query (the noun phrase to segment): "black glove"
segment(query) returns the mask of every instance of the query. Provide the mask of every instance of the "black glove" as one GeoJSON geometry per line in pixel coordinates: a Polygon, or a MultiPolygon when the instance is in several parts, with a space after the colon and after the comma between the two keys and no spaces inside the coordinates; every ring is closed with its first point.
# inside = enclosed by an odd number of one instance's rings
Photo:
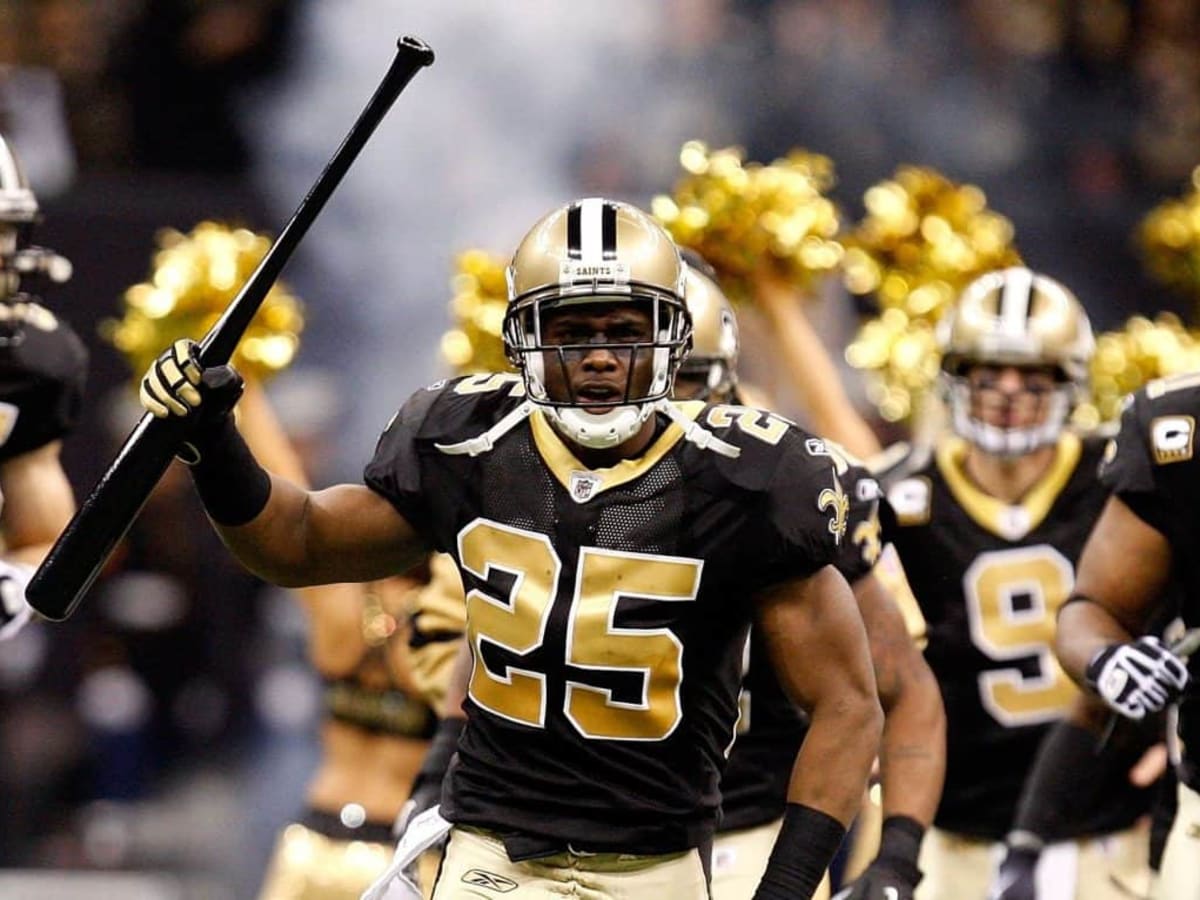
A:
{"type": "Polygon", "coordinates": [[[440,803],[443,783],[451,761],[457,750],[459,738],[466,725],[466,720],[461,717],[447,717],[440,721],[414,782],[409,798],[403,806],[393,825],[393,834],[398,840],[403,834],[408,825],[416,816],[440,803]]]}
{"type": "Polygon", "coordinates": [[[1035,876],[1041,850],[1031,846],[1014,846],[1010,844],[1007,848],[988,894],[988,900],[1037,900],[1037,894],[1035,876]]]}
{"type": "Polygon", "coordinates": [[[1187,684],[1189,676],[1186,664],[1171,652],[1157,636],[1149,635],[1128,643],[1111,645],[1098,652],[1089,663],[1086,670],[1086,683],[1099,694],[1112,709],[1129,719],[1140,720],[1150,713],[1161,711],[1181,694],[1187,684]]]}
{"type": "Polygon", "coordinates": [[[31,617],[32,611],[25,599],[25,589],[33,574],[31,567],[0,560],[0,641],[6,640],[16,635],[31,617]]]}
{"type": "Polygon", "coordinates": [[[890,816],[883,822],[879,852],[876,857],[853,883],[835,894],[833,900],[912,900],[914,892],[922,877],[917,861],[924,828],[921,824],[906,816],[890,816]]]}
{"type": "Polygon", "coordinates": [[[187,437],[177,454],[184,462],[193,465],[199,461],[207,439],[227,426],[229,417],[244,388],[243,378],[229,365],[201,369],[197,343],[185,338],[176,341],[153,362],[142,379],[139,394],[141,405],[158,418],[180,417],[189,419],[187,437]]]}

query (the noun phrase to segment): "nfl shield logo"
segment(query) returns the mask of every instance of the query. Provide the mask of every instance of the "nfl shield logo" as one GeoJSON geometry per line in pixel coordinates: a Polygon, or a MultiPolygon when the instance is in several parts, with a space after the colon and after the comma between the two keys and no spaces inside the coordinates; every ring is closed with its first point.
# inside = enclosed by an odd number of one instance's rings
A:
{"type": "Polygon", "coordinates": [[[584,471],[572,471],[570,476],[569,493],[574,501],[581,504],[589,501],[595,494],[602,483],[602,479],[592,473],[584,471]]]}

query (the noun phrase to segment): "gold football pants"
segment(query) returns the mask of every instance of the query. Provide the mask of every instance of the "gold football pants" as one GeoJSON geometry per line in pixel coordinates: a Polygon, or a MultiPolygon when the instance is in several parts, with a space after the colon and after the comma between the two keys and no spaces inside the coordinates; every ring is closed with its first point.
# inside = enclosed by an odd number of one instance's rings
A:
{"type": "Polygon", "coordinates": [[[1156,889],[1152,896],[1159,900],[1200,900],[1200,794],[1181,783],[1178,787],[1178,807],[1173,825],[1168,837],[1156,889]]]}
{"type": "Polygon", "coordinates": [[[580,900],[708,900],[705,873],[697,850],[662,855],[598,854],[568,852],[543,858],[515,863],[509,860],[502,842],[488,833],[469,828],[455,827],[451,832],[433,894],[433,900],[453,900],[457,898],[482,898],[496,900],[505,894],[519,891],[520,898],[553,898],[559,900],[566,896],[580,900]]]}
{"type": "MultiPolygon", "coordinates": [[[[1130,900],[1130,887],[1145,884],[1148,877],[1148,824],[1143,823],[1125,831],[1097,838],[1051,845],[1045,850],[1039,863],[1038,883],[1045,900],[1130,900]]],[[[919,862],[924,877],[916,892],[916,900],[964,900],[985,898],[1003,852],[1003,844],[958,835],[932,827],[924,837],[919,862]]]]}
{"type": "MultiPolygon", "coordinates": [[[[750,900],[758,886],[782,823],[781,819],[758,826],[716,834],[713,847],[711,888],[713,900],[750,900]]],[[[830,892],[827,873],[812,900],[828,900],[830,892]]]]}

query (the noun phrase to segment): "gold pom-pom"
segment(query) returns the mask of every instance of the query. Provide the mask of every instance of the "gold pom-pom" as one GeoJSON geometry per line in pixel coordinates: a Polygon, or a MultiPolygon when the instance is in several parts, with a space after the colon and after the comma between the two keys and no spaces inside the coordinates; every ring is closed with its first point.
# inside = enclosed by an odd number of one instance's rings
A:
{"type": "Polygon", "coordinates": [[[507,306],[506,261],[495,255],[479,249],[471,249],[459,254],[455,262],[455,274],[451,281],[453,296],[449,304],[454,326],[442,336],[440,347],[442,355],[457,374],[513,370],[506,356],[502,336],[503,323],[507,306]]]}
{"type": "Polygon", "coordinates": [[[1135,234],[1135,240],[1148,272],[1163,284],[1192,298],[1194,302],[1200,302],[1200,166],[1192,172],[1191,187],[1180,197],[1164,201],[1152,209],[1140,222],[1135,234]]]}
{"type": "Polygon", "coordinates": [[[984,272],[1020,263],[1020,257],[1013,245],[1013,227],[1009,219],[988,209],[985,193],[974,185],[956,183],[929,167],[901,166],[892,178],[873,185],[864,194],[865,215],[844,240],[847,248],[843,269],[845,282],[851,293],[875,296],[881,308],[897,308],[912,316],[936,321],[967,283],[984,272]]]}
{"type": "Polygon", "coordinates": [[[1120,414],[1123,398],[1154,378],[1200,369],[1200,332],[1186,328],[1177,316],[1171,313],[1161,313],[1153,320],[1140,316],[1131,317],[1121,330],[1103,333],[1097,337],[1096,350],[1090,366],[1091,399],[1076,409],[1073,418],[1076,424],[1085,428],[1116,419],[1120,414]]]}
{"type": "Polygon", "coordinates": [[[865,390],[868,398],[887,422],[907,422],[914,412],[919,398],[926,393],[938,375],[940,359],[933,324],[926,318],[910,317],[902,309],[886,309],[879,317],[866,321],[845,351],[845,358],[851,366],[864,371],[866,378],[865,390]]]}
{"type": "Polygon", "coordinates": [[[844,251],[837,237],[840,226],[839,210],[825,194],[834,185],[834,167],[830,158],[798,149],[770,164],[744,163],[741,148],[711,149],[701,141],[689,141],[681,149],[680,162],[685,172],[670,195],[655,196],[650,209],[680,245],[695,249],[722,274],[722,285],[733,302],[746,302],[752,295],[748,279],[767,263],[790,282],[804,289],[837,269],[844,251]]]}
{"type": "Polygon", "coordinates": [[[864,194],[865,215],[843,240],[846,247],[842,268],[845,285],[853,294],[873,296],[882,314],[864,323],[846,351],[847,362],[866,373],[868,395],[886,420],[907,421],[935,380],[940,362],[933,327],[969,281],[988,271],[1021,263],[1013,242],[1013,227],[1009,219],[989,209],[983,191],[971,184],[958,184],[929,167],[901,166],[892,178],[873,185],[864,194]]]}
{"type": "MultiPolygon", "coordinates": [[[[161,351],[180,338],[200,339],[212,327],[264,257],[272,242],[266,235],[206,220],[187,234],[168,228],[159,232],[149,280],[129,287],[124,294],[124,313],[121,319],[105,319],[100,326],[101,335],[126,356],[136,378],[141,376],[161,351]]],[[[304,324],[303,306],[282,282],[274,283],[234,353],[232,364],[247,376],[264,380],[287,367],[296,357],[304,324]]]]}

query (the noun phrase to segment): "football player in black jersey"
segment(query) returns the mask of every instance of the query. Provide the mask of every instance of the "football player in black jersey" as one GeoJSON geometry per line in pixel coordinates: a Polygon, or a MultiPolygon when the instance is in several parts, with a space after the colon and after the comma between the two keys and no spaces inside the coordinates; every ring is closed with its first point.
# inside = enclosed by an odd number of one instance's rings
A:
{"type": "MultiPolygon", "coordinates": [[[[825,441],[851,502],[843,557],[837,565],[852,586],[868,632],[880,697],[886,716],[880,755],[885,817],[880,854],[844,896],[862,900],[889,900],[888,887],[896,891],[890,900],[909,899],[920,878],[916,859],[924,830],[931,822],[941,791],[944,766],[944,716],[937,684],[906,630],[903,617],[872,571],[881,550],[877,483],[864,468],[847,460],[838,446],[825,441]]],[[[788,778],[805,730],[804,720],[772,675],[761,639],[752,628],[738,731],[722,781],[722,816],[713,850],[713,900],[741,900],[753,894],[785,809],[788,778]]],[[[676,376],[675,397],[737,406],[744,402],[735,367],[739,347],[736,317],[712,270],[700,256],[684,250],[688,270],[686,298],[694,323],[694,348],[676,376]]]]}
{"type": "MultiPolygon", "coordinates": [[[[1075,297],[1056,280],[1021,267],[987,273],[969,285],[939,327],[952,432],[925,453],[911,455],[882,476],[894,519],[884,530],[895,546],[926,622],[926,656],[941,685],[948,723],[946,783],[934,824],[922,847],[921,866],[927,876],[916,897],[937,900],[986,896],[995,868],[996,847],[1012,827],[1018,799],[1044,736],[1077,700],[1077,692],[1052,653],[1055,615],[1073,589],[1075,561],[1108,493],[1094,475],[1104,441],[1081,438],[1064,425],[1084,380],[1094,343],[1086,315],[1075,297]]],[[[1062,844],[1041,860],[1062,897],[1094,899],[1121,896],[1107,875],[1126,847],[1145,860],[1145,833],[1129,830],[1148,803],[1125,784],[1090,822],[1078,823],[1080,834],[1106,836],[1062,844]]]]}
{"type": "Polygon", "coordinates": [[[865,633],[848,586],[835,568],[849,504],[830,462],[799,429],[766,412],[670,402],[673,377],[690,344],[691,323],[682,296],[685,268],[669,236],[644,213],[626,204],[590,198],[557,209],[536,224],[517,249],[510,267],[505,343],[523,375],[474,376],[436,384],[414,394],[386,428],[361,484],[311,492],[266,473],[247,450],[229,413],[238,392],[236,373],[226,366],[202,371],[193,346],[165,351],[143,378],[142,402],[156,415],[191,415],[189,455],[198,492],[224,540],[247,566],[269,580],[289,585],[374,579],[405,570],[434,548],[454,555],[467,589],[467,636],[475,657],[463,734],[443,792],[442,812],[454,825],[433,896],[489,896],[488,887],[558,895],[566,888],[607,896],[706,897],[706,859],[719,805],[718,779],[736,719],[742,648],[751,618],[757,622],[783,684],[808,711],[809,727],[790,786],[783,826],[756,897],[810,898],[857,807],[879,740],[881,721],[865,633]]]}
{"type": "Polygon", "coordinates": [[[59,255],[29,243],[39,214],[39,205],[8,142],[0,136],[0,527],[5,551],[0,560],[0,640],[14,636],[32,615],[23,593],[31,575],[74,512],[74,495],[60,462],[61,439],[76,425],[81,408],[87,360],[84,346],[72,330],[38,302],[35,291],[70,278],[70,263],[59,255]]]}
{"type": "Polygon", "coordinates": [[[1195,442],[1200,410],[1200,374],[1190,373],[1152,381],[1133,395],[1122,416],[1119,435],[1105,453],[1100,477],[1114,491],[1084,548],[1073,596],[1060,612],[1056,640],[1057,655],[1068,673],[1123,717],[1139,721],[1179,699],[1177,736],[1181,745],[1177,814],[1165,850],[1155,897],[1163,900],[1190,900],[1200,895],[1200,868],[1197,864],[1200,830],[1200,694],[1197,690],[1197,654],[1185,660],[1148,632],[1148,624],[1165,601],[1167,584],[1176,578],[1183,589],[1182,619],[1189,629],[1200,627],[1200,477],[1195,442]]]}

